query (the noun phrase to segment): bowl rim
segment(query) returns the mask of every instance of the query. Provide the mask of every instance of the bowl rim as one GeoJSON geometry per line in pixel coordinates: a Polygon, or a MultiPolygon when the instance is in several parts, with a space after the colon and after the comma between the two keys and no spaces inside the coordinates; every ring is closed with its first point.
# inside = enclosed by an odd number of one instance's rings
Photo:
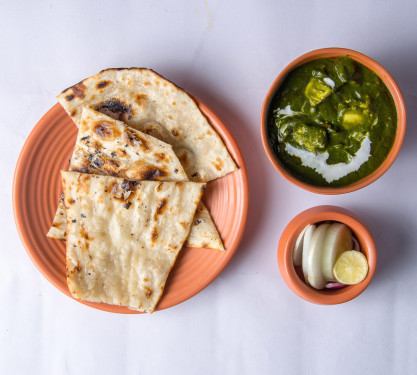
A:
{"type": "Polygon", "coordinates": [[[367,227],[351,212],[341,207],[328,205],[323,205],[310,208],[300,213],[292,219],[284,230],[279,241],[277,255],[277,259],[280,272],[285,282],[294,293],[305,300],[312,303],[327,305],[332,305],[347,302],[355,298],[359,295],[367,288],[375,273],[377,262],[377,253],[375,243],[372,235],[367,227]],[[352,231],[359,242],[363,253],[367,257],[369,268],[367,276],[361,283],[334,290],[317,290],[308,285],[298,276],[293,263],[293,250],[297,238],[306,225],[329,220],[341,222],[347,225],[352,231]]]}
{"type": "Polygon", "coordinates": [[[264,150],[268,158],[276,170],[288,181],[299,187],[314,193],[331,195],[338,194],[344,194],[358,190],[372,183],[382,176],[391,166],[395,160],[401,148],[406,130],[406,110],[404,98],[398,85],[394,79],[384,67],[368,56],[354,50],[336,47],[313,50],[300,56],[288,64],[278,75],[269,89],[262,106],[260,122],[261,138],[264,150]],[[310,61],[322,58],[345,56],[346,55],[365,66],[377,74],[387,87],[392,95],[396,107],[397,115],[397,129],[393,145],[387,156],[380,166],[374,171],[360,180],[346,186],[338,187],[323,187],[311,185],[298,179],[288,172],[280,163],[269,143],[267,133],[267,122],[270,103],[274,95],[282,82],[289,73],[297,67],[310,61]]]}

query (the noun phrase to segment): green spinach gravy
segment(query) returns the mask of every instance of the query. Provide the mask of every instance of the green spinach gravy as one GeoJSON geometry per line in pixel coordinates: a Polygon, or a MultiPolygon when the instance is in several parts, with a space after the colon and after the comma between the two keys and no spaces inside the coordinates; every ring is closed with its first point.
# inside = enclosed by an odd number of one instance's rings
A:
{"type": "Polygon", "coordinates": [[[317,59],[300,66],[289,73],[272,99],[268,115],[268,135],[269,141],[280,163],[295,177],[307,183],[317,186],[337,187],[349,185],[363,178],[378,168],[387,156],[393,144],[396,132],[397,118],[395,103],[387,87],[376,74],[361,64],[347,57],[317,59]]]}

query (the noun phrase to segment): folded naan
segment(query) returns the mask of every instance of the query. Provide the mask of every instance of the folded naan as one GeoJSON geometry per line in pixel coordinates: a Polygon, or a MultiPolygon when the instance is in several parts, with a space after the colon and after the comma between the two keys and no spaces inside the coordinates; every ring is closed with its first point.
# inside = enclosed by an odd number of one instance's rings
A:
{"type": "Polygon", "coordinates": [[[128,69],[108,69],[86,79],[62,92],[57,98],[76,124],[80,125],[83,107],[86,106],[122,121],[134,128],[153,135],[165,142],[173,146],[174,151],[180,160],[189,179],[195,181],[209,181],[223,176],[237,169],[236,165],[223,142],[191,97],[180,88],[149,69],[132,68],[128,69]]]}
{"type": "MultiPolygon", "coordinates": [[[[84,107],[80,122],[78,136],[70,163],[70,171],[113,176],[137,180],[178,181],[189,181],[171,146],[151,136],[131,128],[120,121],[115,120],[101,113],[84,107]]],[[[224,250],[219,234],[204,204],[200,202],[191,228],[190,235],[185,244],[189,247],[206,247],[215,249],[224,250]]],[[[48,237],[65,240],[66,220],[62,196],[52,226],[48,233],[48,237]]]]}
{"type": "Polygon", "coordinates": [[[134,181],[114,177],[61,171],[67,219],[67,245],[66,258],[68,287],[74,297],[83,300],[124,306],[144,312],[153,312],[162,294],[168,275],[189,232],[194,215],[204,189],[205,183],[183,182],[134,181]]]}

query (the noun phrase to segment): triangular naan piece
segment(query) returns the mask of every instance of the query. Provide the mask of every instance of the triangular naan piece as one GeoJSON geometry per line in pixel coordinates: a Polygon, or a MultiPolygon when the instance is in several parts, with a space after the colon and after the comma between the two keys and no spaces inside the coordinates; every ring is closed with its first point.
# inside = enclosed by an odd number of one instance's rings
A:
{"type": "Polygon", "coordinates": [[[58,203],[58,207],[50,229],[47,234],[47,237],[57,239],[65,242],[66,236],[66,213],[64,203],[64,195],[62,192],[58,203]]]}
{"type": "Polygon", "coordinates": [[[153,312],[162,294],[168,275],[189,232],[195,211],[206,184],[191,182],[168,182],[146,181],[137,182],[113,177],[62,171],[62,182],[64,191],[67,220],[67,250],[66,255],[68,287],[72,295],[78,299],[124,306],[144,312],[153,312]]]}
{"type": "MultiPolygon", "coordinates": [[[[180,181],[189,181],[171,146],[151,136],[126,126],[123,122],[115,120],[101,113],[92,110],[88,108],[84,108],[80,122],[79,130],[73,154],[70,163],[69,171],[107,175],[137,180],[180,181]]],[[[225,250],[217,230],[205,206],[200,203],[190,231],[190,237],[184,244],[189,247],[206,247],[214,249],[225,250]]],[[[66,219],[62,196],[51,228],[48,234],[50,238],[65,240],[66,219]]]]}
{"type": "Polygon", "coordinates": [[[133,128],[146,132],[152,130],[158,125],[161,140],[172,145],[176,154],[179,158],[189,179],[195,181],[209,181],[223,176],[237,169],[235,164],[222,140],[199,109],[193,99],[184,91],[169,81],[149,69],[132,68],[128,69],[107,69],[65,90],[57,97],[59,101],[78,126],[81,120],[82,108],[86,106],[123,121],[133,128]]]}
{"type": "Polygon", "coordinates": [[[85,107],[82,113],[77,139],[70,164],[71,170],[86,173],[108,175],[140,180],[175,181],[188,181],[187,176],[171,146],[149,135],[131,128],[122,122],[115,120],[108,116],[85,107]]]}
{"type": "Polygon", "coordinates": [[[225,250],[222,241],[215,225],[207,209],[201,201],[196,211],[190,233],[184,245],[193,248],[207,248],[221,250],[225,250]]]}

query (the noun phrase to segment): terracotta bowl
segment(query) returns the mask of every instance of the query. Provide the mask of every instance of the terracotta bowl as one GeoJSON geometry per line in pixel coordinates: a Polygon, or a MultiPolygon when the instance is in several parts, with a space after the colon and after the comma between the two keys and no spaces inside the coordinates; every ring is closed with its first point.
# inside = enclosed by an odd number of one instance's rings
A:
{"type": "Polygon", "coordinates": [[[307,301],[318,304],[330,305],[343,303],[353,299],[363,292],[372,280],[375,272],[377,260],[377,256],[375,244],[373,238],[368,229],[347,210],[336,206],[319,206],[308,209],[296,216],[288,225],[285,229],[280,239],[277,254],[279,269],[284,280],[293,292],[307,301]],[[309,224],[314,224],[329,220],[343,223],[349,226],[360,245],[361,250],[367,258],[369,266],[369,271],[364,281],[356,285],[347,286],[340,289],[315,289],[305,283],[301,268],[293,266],[293,250],[297,239],[302,230],[309,224]]]}
{"type": "Polygon", "coordinates": [[[280,73],[273,83],[267,94],[263,104],[261,115],[261,136],[264,149],[270,161],[278,172],[282,175],[289,181],[298,186],[314,193],[327,194],[341,194],[351,192],[363,188],[376,180],[384,174],[392,164],[397,156],[401,148],[406,128],[406,112],[405,103],[401,92],[397,84],[390,74],[379,64],[367,56],[353,50],[338,48],[325,48],[306,53],[293,61],[280,73]],[[349,185],[341,187],[320,187],[309,184],[299,180],[287,171],[280,163],[270,145],[267,134],[268,116],[270,103],[282,82],[291,71],[297,67],[315,59],[343,56],[347,55],[376,73],[389,89],[394,100],[397,112],[397,132],[392,148],[384,162],[372,173],[358,181],[349,185]]]}

